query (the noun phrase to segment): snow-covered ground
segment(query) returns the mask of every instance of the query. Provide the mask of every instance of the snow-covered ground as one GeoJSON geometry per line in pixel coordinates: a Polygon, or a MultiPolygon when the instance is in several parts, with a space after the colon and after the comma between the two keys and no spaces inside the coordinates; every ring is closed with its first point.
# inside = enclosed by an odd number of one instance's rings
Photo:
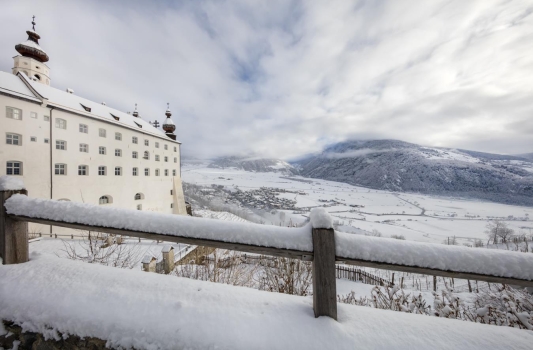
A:
{"type": "MultiPolygon", "coordinates": [[[[207,168],[207,163],[183,164],[182,177],[185,182],[205,186],[222,185],[229,190],[238,188],[244,191],[264,187],[279,188],[306,194],[286,193],[278,194],[283,198],[297,200],[296,208],[301,210],[285,210],[285,223],[291,218],[295,223],[304,220],[308,215],[309,208],[326,205],[326,209],[333,217],[337,224],[348,226],[366,231],[378,230],[383,236],[402,235],[408,240],[437,243],[441,243],[449,237],[459,237],[459,243],[469,244],[475,239],[487,240],[485,232],[488,220],[495,217],[502,218],[516,233],[523,232],[527,234],[533,233],[533,208],[457,198],[450,198],[416,194],[381,191],[336,182],[270,173],[249,172],[240,170],[207,168]]],[[[276,217],[268,217],[272,223],[278,223],[276,217]]]]}
{"type": "Polygon", "coordinates": [[[51,338],[59,338],[58,332],[86,337],[97,337],[108,341],[107,345],[114,348],[161,349],[350,349],[358,348],[369,349],[531,349],[533,333],[508,327],[498,327],[468,322],[342,304],[338,303],[338,322],[326,317],[314,318],[311,297],[301,297],[150,273],[133,270],[125,270],[63,259],[44,253],[32,254],[30,262],[16,265],[0,265],[0,319],[15,321],[27,331],[40,332],[51,338]]]}

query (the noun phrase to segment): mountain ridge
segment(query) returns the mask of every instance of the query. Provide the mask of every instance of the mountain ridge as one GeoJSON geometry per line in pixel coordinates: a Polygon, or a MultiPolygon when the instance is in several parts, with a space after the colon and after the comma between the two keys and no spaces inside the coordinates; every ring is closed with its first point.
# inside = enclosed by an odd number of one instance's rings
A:
{"type": "Polygon", "coordinates": [[[533,206],[533,161],[519,156],[493,154],[466,150],[427,147],[396,140],[379,140],[363,141],[355,140],[342,142],[326,147],[322,153],[292,163],[303,176],[347,183],[383,190],[457,196],[481,199],[504,203],[533,206]]]}

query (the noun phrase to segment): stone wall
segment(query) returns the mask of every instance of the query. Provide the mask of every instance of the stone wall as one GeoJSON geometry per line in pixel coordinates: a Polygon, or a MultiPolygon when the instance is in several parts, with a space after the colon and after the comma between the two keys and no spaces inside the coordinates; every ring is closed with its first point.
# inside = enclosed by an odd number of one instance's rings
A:
{"type": "Polygon", "coordinates": [[[106,341],[100,339],[87,337],[83,339],[77,336],[69,335],[67,339],[62,339],[58,341],[51,339],[45,340],[42,334],[30,332],[22,332],[22,328],[12,322],[6,321],[1,321],[8,333],[4,335],[0,336],[0,349],[12,349],[18,345],[18,350],[56,350],[60,349],[79,350],[101,350],[106,349],[106,341]]]}

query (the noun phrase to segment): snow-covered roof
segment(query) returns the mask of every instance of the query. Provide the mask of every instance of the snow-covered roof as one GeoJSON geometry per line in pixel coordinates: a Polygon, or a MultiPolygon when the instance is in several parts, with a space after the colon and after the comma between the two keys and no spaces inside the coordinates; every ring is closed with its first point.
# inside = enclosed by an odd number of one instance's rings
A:
{"type": "Polygon", "coordinates": [[[0,71],[0,92],[1,92],[18,97],[31,100],[37,102],[41,102],[41,100],[37,98],[27,86],[22,82],[20,78],[10,73],[0,71]]]}
{"type": "Polygon", "coordinates": [[[108,122],[113,124],[127,127],[143,133],[159,137],[170,142],[181,142],[170,139],[164,131],[156,128],[146,121],[110,107],[52,87],[29,79],[25,74],[19,72],[17,76],[4,72],[0,72],[0,92],[4,92],[12,95],[26,98],[40,103],[45,98],[47,105],[62,109],[89,117],[108,122]],[[27,84],[35,91],[31,91],[26,85],[27,84]],[[84,106],[90,108],[90,112],[85,109],[84,106]],[[24,85],[23,79],[26,83],[24,85]]]}
{"type": "Polygon", "coordinates": [[[40,51],[46,54],[46,53],[40,46],[40,45],[33,41],[28,39],[28,40],[25,41],[19,44],[19,45],[23,45],[40,51]]]}
{"type": "Polygon", "coordinates": [[[171,245],[165,245],[162,250],[163,253],[167,253],[174,249],[171,245]]]}
{"type": "Polygon", "coordinates": [[[148,264],[155,259],[157,259],[151,255],[144,255],[144,256],[141,262],[143,264],[148,264]]]}
{"type": "Polygon", "coordinates": [[[168,125],[175,125],[171,118],[166,118],[165,123],[164,121],[164,126],[165,124],[168,125]]]}
{"type": "Polygon", "coordinates": [[[99,103],[91,101],[76,95],[31,80],[23,74],[19,74],[22,78],[26,80],[39,95],[48,100],[47,103],[53,106],[81,114],[92,117],[96,117],[101,120],[105,120],[111,123],[126,126],[148,134],[161,137],[168,141],[173,141],[165,135],[164,131],[155,128],[148,122],[142,119],[99,103]],[[91,108],[90,112],[86,111],[83,106],[91,108]],[[118,117],[118,122],[113,116],[118,117]]]}

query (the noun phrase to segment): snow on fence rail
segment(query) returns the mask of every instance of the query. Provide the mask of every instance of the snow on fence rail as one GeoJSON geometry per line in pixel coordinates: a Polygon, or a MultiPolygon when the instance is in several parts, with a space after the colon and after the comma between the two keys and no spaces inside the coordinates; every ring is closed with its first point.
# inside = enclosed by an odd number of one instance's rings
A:
{"type": "Polygon", "coordinates": [[[310,223],[301,228],[286,228],[156,213],[70,202],[29,198],[26,191],[22,189],[0,191],[0,202],[3,208],[0,212],[0,252],[4,264],[28,262],[27,222],[99,232],[220,248],[313,261],[313,292],[315,316],[325,315],[336,319],[337,314],[336,299],[335,262],[439,276],[451,277],[527,286],[533,286],[533,254],[411,242],[334,232],[331,218],[323,208],[312,209],[310,223]]]}

